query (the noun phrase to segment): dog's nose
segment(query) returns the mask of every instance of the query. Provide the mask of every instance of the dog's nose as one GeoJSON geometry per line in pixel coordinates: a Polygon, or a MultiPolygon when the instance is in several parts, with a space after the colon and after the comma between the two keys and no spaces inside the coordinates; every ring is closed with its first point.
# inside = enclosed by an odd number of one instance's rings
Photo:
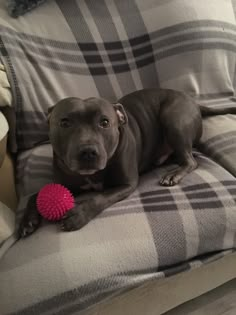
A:
{"type": "Polygon", "coordinates": [[[81,161],[88,162],[93,161],[97,158],[98,154],[97,150],[95,148],[89,147],[84,147],[84,148],[80,150],[79,154],[79,158],[81,161]]]}

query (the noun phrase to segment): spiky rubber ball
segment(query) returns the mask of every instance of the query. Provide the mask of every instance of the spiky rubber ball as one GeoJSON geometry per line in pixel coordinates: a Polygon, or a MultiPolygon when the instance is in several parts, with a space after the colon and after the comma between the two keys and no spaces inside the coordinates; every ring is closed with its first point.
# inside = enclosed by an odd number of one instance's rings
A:
{"type": "Polygon", "coordinates": [[[70,191],[65,187],[63,185],[51,183],[44,186],[39,192],[37,198],[37,208],[42,217],[50,221],[57,221],[61,219],[65,214],[68,211],[74,207],[74,198],[70,191]]]}

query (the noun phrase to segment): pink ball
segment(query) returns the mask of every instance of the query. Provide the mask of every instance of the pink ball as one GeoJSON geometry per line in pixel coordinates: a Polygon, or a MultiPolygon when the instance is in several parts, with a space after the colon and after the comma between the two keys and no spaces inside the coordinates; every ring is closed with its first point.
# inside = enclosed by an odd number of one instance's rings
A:
{"type": "Polygon", "coordinates": [[[59,184],[47,184],[42,188],[38,194],[37,199],[37,207],[40,214],[46,219],[51,221],[55,221],[59,220],[63,217],[65,213],[74,207],[74,198],[70,191],[66,188],[63,186],[59,184]]]}

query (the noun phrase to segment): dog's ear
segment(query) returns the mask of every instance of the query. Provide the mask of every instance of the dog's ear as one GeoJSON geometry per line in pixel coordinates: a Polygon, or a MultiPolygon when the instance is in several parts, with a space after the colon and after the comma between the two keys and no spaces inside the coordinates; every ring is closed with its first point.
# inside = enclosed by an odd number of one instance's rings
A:
{"type": "Polygon", "coordinates": [[[47,119],[48,124],[49,123],[50,117],[53,110],[55,106],[55,105],[48,108],[47,119]]]}
{"type": "Polygon", "coordinates": [[[127,124],[128,120],[128,117],[122,104],[118,103],[114,104],[113,105],[117,115],[118,119],[120,125],[124,125],[127,124]]]}

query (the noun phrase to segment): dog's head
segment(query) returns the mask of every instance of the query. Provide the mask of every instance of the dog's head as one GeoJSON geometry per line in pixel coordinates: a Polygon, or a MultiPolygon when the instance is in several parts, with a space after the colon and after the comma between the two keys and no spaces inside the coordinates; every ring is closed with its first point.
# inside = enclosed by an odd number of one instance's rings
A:
{"type": "Polygon", "coordinates": [[[54,106],[49,109],[49,136],[54,152],[62,165],[72,172],[82,175],[91,175],[105,168],[109,159],[113,156],[118,146],[120,133],[119,130],[120,126],[127,123],[127,116],[121,104],[112,104],[104,99],[92,98],[82,100],[74,97],[64,99],[60,101],[54,106]]]}

